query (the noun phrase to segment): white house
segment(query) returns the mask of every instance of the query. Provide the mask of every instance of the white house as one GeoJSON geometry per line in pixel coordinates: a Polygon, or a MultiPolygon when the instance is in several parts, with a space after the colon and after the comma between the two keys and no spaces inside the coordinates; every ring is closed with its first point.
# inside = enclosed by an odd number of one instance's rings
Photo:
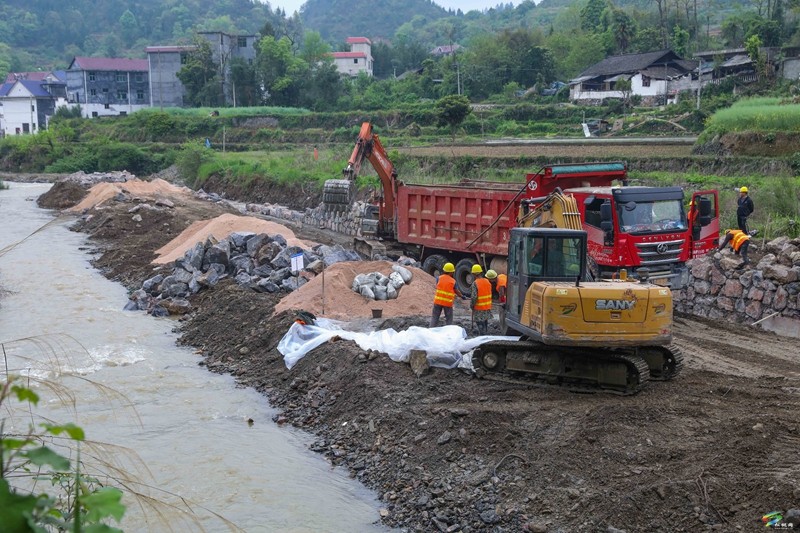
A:
{"type": "Polygon", "coordinates": [[[630,95],[638,95],[642,97],[642,102],[646,104],[673,103],[680,90],[696,89],[696,82],[692,82],[693,72],[696,76],[698,63],[682,59],[670,49],[653,52],[611,56],[587,68],[576,78],[570,81],[570,100],[586,104],[600,104],[607,99],[623,99],[626,95],[616,84],[621,80],[631,80],[630,95]]]}
{"type": "Polygon", "coordinates": [[[350,47],[351,51],[347,52],[334,52],[331,54],[334,59],[335,66],[340,74],[354,77],[363,72],[369,76],[373,76],[373,58],[371,54],[371,41],[365,37],[350,37],[345,41],[350,47]]]}
{"type": "Polygon", "coordinates": [[[30,134],[46,129],[50,118],[55,114],[55,110],[59,107],[67,105],[66,96],[66,83],[53,74],[49,74],[42,79],[26,79],[21,76],[14,80],[0,85],[0,132],[1,136],[30,134]]]}

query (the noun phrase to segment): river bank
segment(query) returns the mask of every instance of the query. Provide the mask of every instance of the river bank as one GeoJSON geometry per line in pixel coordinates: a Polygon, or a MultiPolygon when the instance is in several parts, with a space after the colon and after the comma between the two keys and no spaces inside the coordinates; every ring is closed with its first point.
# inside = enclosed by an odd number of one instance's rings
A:
{"type": "MultiPolygon", "coordinates": [[[[418,378],[407,365],[395,363],[382,354],[365,352],[349,341],[325,343],[288,371],[276,346],[295,318],[290,312],[272,314],[285,293],[261,294],[224,280],[215,287],[190,298],[194,311],[180,320],[181,343],[200,349],[205,367],[214,372],[232,374],[240,384],[261,391],[279,411],[274,422],[297,426],[316,436],[310,448],[351,471],[351,475],[378,492],[382,500],[380,516],[386,525],[417,531],[543,531],[744,530],[756,526],[764,513],[793,506],[800,497],[800,467],[795,450],[800,442],[800,368],[785,356],[796,352],[796,341],[742,326],[681,318],[676,321],[676,343],[686,356],[685,371],[672,382],[652,383],[636,397],[579,394],[479,380],[461,371],[436,369],[418,378]]],[[[224,213],[220,205],[193,200],[135,221],[125,199],[89,213],[78,227],[103,251],[94,264],[108,276],[135,290],[152,273],[154,252],[194,221],[224,213]]],[[[427,325],[427,313],[366,321],[363,325],[379,329],[427,325]]],[[[470,317],[462,308],[456,322],[468,327],[470,317]]]]}

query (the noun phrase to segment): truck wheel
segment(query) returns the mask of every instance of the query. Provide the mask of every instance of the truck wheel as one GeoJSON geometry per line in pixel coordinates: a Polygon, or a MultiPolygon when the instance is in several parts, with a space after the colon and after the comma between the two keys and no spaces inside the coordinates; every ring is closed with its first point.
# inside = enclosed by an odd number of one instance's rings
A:
{"type": "Polygon", "coordinates": [[[437,277],[442,271],[443,265],[448,261],[443,255],[434,254],[425,259],[423,263],[422,269],[427,273],[432,276],[437,277]]]}
{"type": "Polygon", "coordinates": [[[471,271],[472,267],[476,264],[474,260],[466,258],[459,261],[455,266],[455,276],[456,286],[461,293],[465,296],[469,296],[471,289],[472,282],[474,281],[474,277],[471,271]]]}

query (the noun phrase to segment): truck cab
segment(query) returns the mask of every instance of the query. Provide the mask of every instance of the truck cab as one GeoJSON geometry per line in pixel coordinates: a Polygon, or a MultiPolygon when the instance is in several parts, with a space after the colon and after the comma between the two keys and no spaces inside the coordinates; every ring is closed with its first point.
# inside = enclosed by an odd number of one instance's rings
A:
{"type": "Polygon", "coordinates": [[[688,205],[682,187],[644,187],[628,185],[627,168],[623,162],[549,166],[537,174],[529,174],[527,178],[528,188],[527,197],[522,201],[533,209],[557,188],[575,198],[580,216],[582,228],[587,232],[589,261],[588,269],[594,277],[612,277],[624,268],[632,277],[647,279],[678,290],[688,283],[687,260],[704,254],[716,247],[719,236],[719,209],[717,190],[694,192],[688,205]]]}

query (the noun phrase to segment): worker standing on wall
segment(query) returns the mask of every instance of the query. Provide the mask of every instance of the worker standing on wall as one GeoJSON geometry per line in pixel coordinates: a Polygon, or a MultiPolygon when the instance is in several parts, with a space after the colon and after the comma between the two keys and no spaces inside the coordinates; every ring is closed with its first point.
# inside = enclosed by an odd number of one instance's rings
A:
{"type": "Polygon", "coordinates": [[[455,286],[455,280],[452,275],[455,271],[454,265],[448,262],[443,265],[442,272],[438,278],[432,312],[430,327],[437,327],[440,315],[444,312],[446,325],[452,325],[453,321],[453,304],[456,296],[463,298],[463,296],[455,286]]]}
{"type": "Polygon", "coordinates": [[[740,188],[740,195],[738,199],[737,218],[738,229],[744,233],[749,234],[747,227],[747,218],[754,212],[754,205],[752,200],[749,196],[748,187],[744,186],[740,188]]]}
{"type": "MultiPolygon", "coordinates": [[[[490,281],[483,276],[483,270],[480,265],[476,264],[472,267],[471,272],[475,278],[471,290],[471,304],[473,311],[474,320],[478,331],[478,335],[486,335],[488,330],[488,325],[489,321],[492,317],[491,309],[492,301],[492,286],[490,281]]],[[[494,271],[489,271],[496,275],[494,271]]]]}
{"type": "Polygon", "coordinates": [[[736,255],[741,255],[743,262],[735,268],[742,268],[749,264],[750,262],[748,258],[748,250],[750,242],[750,236],[743,231],[730,229],[725,231],[725,237],[719,248],[720,251],[724,249],[729,242],[736,255]]]}

